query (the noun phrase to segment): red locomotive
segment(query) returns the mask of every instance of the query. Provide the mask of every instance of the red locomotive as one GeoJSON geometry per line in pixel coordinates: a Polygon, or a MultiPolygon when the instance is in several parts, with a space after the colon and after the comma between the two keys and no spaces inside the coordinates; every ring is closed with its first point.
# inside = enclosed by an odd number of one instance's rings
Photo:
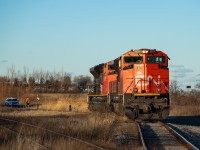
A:
{"type": "Polygon", "coordinates": [[[133,118],[146,119],[152,118],[157,119],[165,119],[169,114],[170,99],[169,98],[169,74],[168,61],[169,57],[164,52],[153,49],[139,49],[135,50],[131,50],[125,53],[112,61],[95,66],[90,69],[91,74],[94,76],[94,92],[89,94],[88,95],[88,102],[90,110],[103,110],[112,111],[121,114],[126,114],[133,118]]]}

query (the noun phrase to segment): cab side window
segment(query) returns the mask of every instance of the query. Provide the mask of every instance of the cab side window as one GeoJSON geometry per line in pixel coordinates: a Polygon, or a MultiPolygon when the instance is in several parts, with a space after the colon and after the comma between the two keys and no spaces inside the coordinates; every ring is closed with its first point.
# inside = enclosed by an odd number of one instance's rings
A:
{"type": "Polygon", "coordinates": [[[147,62],[150,63],[164,63],[165,61],[165,57],[161,56],[148,56],[147,58],[147,62]]]}
{"type": "Polygon", "coordinates": [[[143,57],[139,56],[129,56],[131,57],[127,56],[129,57],[124,57],[124,63],[132,63],[130,64],[138,63],[142,63],[143,61],[143,57]]]}

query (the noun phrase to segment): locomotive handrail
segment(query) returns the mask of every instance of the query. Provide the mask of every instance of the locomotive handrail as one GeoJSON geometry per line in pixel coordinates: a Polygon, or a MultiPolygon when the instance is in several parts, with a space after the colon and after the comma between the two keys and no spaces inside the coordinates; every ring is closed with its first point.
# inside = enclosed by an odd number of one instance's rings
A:
{"type": "MultiPolygon", "coordinates": [[[[133,79],[127,87],[125,91],[125,92],[122,93],[125,94],[128,90],[132,84],[135,79],[134,77],[133,79]]],[[[135,83],[135,88],[136,86],[139,82],[143,80],[142,78],[137,78],[141,80],[138,80],[136,84],[135,83]]]]}
{"type": "Polygon", "coordinates": [[[161,79],[161,82],[166,90],[168,93],[169,91],[169,90],[165,85],[163,81],[161,79]]]}
{"type": "Polygon", "coordinates": [[[132,84],[135,79],[136,78],[133,78],[129,85],[127,87],[125,91],[125,92],[122,93],[125,94],[128,90],[132,84]]]}

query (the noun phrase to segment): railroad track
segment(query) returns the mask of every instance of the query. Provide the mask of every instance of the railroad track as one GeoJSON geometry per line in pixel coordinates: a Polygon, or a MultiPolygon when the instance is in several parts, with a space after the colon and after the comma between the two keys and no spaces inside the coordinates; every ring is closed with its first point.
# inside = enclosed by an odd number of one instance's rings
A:
{"type": "Polygon", "coordinates": [[[50,134],[52,134],[56,136],[59,136],[70,139],[85,145],[89,148],[91,149],[106,150],[105,148],[99,146],[84,140],[73,137],[70,136],[65,134],[59,133],[55,131],[41,127],[33,125],[34,124],[23,123],[16,120],[9,119],[0,117],[0,127],[5,130],[9,130],[8,131],[16,134],[21,135],[25,138],[26,138],[30,141],[39,146],[40,148],[45,149],[51,149],[49,147],[39,143],[30,138],[28,134],[26,136],[26,130],[24,133],[22,130],[22,126],[28,128],[39,130],[44,131],[50,134]],[[18,131],[14,128],[18,125],[21,125],[21,127],[20,131],[18,131]]]}
{"type": "Polygon", "coordinates": [[[44,150],[51,150],[51,149],[39,143],[35,140],[25,135],[23,135],[19,132],[17,132],[11,129],[4,126],[0,125],[0,128],[3,130],[5,130],[12,133],[13,134],[15,134],[15,136],[19,136],[23,137],[23,139],[29,143],[31,143],[37,148],[35,149],[44,150]]]}
{"type": "Polygon", "coordinates": [[[193,145],[179,134],[165,124],[160,122],[154,123],[148,123],[142,122],[138,124],[141,131],[140,133],[141,137],[141,140],[143,144],[144,149],[147,150],[163,149],[167,149],[188,150],[186,149],[198,150],[198,148],[193,145]]]}
{"type": "Polygon", "coordinates": [[[175,130],[175,131],[183,136],[183,138],[187,139],[188,141],[197,147],[199,147],[200,149],[200,133],[198,131],[200,130],[196,128],[199,128],[199,126],[194,127],[186,125],[179,125],[168,123],[167,124],[168,126],[175,130]]]}

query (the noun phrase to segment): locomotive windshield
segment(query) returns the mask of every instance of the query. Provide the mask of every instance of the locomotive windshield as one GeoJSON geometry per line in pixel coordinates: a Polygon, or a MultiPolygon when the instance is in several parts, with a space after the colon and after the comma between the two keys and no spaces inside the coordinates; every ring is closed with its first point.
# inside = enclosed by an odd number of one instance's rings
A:
{"type": "Polygon", "coordinates": [[[114,66],[112,65],[108,65],[108,70],[114,70],[114,66]]]}
{"type": "Polygon", "coordinates": [[[124,63],[142,63],[143,61],[143,57],[141,56],[126,56],[128,57],[124,57],[124,63]]]}
{"type": "Polygon", "coordinates": [[[147,62],[150,63],[164,63],[165,61],[165,57],[161,56],[148,56],[147,58],[147,62]]]}

